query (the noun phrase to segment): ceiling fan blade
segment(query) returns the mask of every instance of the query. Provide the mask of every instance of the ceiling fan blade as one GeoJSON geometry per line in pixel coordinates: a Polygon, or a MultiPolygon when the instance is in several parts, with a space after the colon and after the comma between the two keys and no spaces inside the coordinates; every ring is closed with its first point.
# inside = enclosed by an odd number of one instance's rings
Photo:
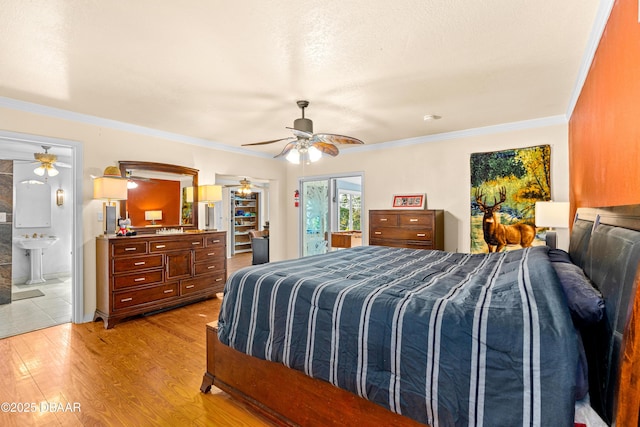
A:
{"type": "Polygon", "coordinates": [[[319,141],[313,143],[310,145],[316,148],[323,153],[334,157],[338,155],[339,151],[339,149],[334,145],[330,143],[319,141]]]}
{"type": "Polygon", "coordinates": [[[286,128],[289,129],[290,129],[296,137],[307,139],[311,139],[313,136],[313,134],[308,132],[289,127],[286,128]]]}
{"type": "Polygon", "coordinates": [[[364,144],[364,142],[356,138],[342,135],[334,134],[319,133],[314,135],[315,138],[320,141],[335,143],[342,144],[364,144]]]}
{"type": "Polygon", "coordinates": [[[297,141],[293,141],[289,143],[284,147],[284,149],[277,155],[273,157],[275,158],[283,156],[286,156],[292,149],[296,147],[297,143],[297,141]]]}
{"type": "Polygon", "coordinates": [[[282,138],[274,140],[260,142],[254,143],[243,144],[240,146],[248,146],[265,145],[281,141],[285,140],[292,139],[292,137],[285,137],[287,138],[282,138]]]}

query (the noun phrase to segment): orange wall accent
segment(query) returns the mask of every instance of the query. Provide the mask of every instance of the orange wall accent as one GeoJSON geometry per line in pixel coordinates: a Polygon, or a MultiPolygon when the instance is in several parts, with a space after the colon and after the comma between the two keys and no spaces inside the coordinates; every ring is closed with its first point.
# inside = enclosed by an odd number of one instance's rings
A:
{"type": "Polygon", "coordinates": [[[614,206],[640,203],[640,24],[638,20],[638,0],[616,0],[614,5],[574,111],[569,122],[569,192],[572,208],[583,207],[614,206]]]}
{"type": "Polygon", "coordinates": [[[176,181],[156,179],[151,180],[133,180],[138,184],[137,188],[128,190],[127,210],[133,226],[139,227],[151,224],[151,221],[145,220],[145,211],[150,210],[162,210],[162,220],[155,222],[160,225],[168,225],[173,226],[181,224],[180,205],[180,182],[176,181]]]}

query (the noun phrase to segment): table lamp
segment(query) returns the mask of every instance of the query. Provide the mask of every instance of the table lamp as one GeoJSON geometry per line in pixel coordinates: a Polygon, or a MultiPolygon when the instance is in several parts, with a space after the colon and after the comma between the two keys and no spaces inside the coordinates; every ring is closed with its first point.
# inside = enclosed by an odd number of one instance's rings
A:
{"type": "Polygon", "coordinates": [[[117,227],[116,214],[116,206],[115,201],[127,200],[127,180],[120,175],[120,169],[115,166],[108,166],[104,171],[103,176],[95,178],[93,182],[94,190],[93,199],[99,199],[106,200],[103,204],[103,215],[105,226],[104,234],[114,233],[117,227]]]}
{"type": "Polygon", "coordinates": [[[549,229],[546,233],[546,245],[555,249],[557,246],[557,235],[554,228],[568,228],[569,224],[569,202],[560,202],[542,201],[535,203],[535,223],[536,227],[548,227],[549,229]]]}

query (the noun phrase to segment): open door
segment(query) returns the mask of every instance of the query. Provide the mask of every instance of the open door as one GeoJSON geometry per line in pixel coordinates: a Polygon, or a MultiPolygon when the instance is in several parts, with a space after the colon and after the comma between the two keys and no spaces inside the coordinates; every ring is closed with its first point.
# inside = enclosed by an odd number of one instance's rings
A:
{"type": "Polygon", "coordinates": [[[300,181],[301,194],[300,239],[300,252],[302,256],[321,254],[328,252],[331,248],[330,243],[331,233],[339,231],[361,231],[361,214],[363,206],[362,199],[362,174],[350,174],[349,175],[302,179],[300,181]]]}

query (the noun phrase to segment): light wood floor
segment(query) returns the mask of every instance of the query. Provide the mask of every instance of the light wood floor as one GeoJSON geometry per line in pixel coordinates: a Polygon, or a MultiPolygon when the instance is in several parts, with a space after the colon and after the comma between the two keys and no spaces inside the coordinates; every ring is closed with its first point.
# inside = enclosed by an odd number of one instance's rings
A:
{"type": "MultiPolygon", "coordinates": [[[[102,321],[77,325],[65,324],[0,340],[0,426],[270,426],[271,424],[217,389],[206,395],[199,391],[206,364],[205,324],[216,320],[221,300],[214,299],[165,312],[120,323],[110,330],[104,330],[102,321]]],[[[251,263],[251,254],[244,254],[229,260],[228,267],[231,272],[251,263]]]]}

